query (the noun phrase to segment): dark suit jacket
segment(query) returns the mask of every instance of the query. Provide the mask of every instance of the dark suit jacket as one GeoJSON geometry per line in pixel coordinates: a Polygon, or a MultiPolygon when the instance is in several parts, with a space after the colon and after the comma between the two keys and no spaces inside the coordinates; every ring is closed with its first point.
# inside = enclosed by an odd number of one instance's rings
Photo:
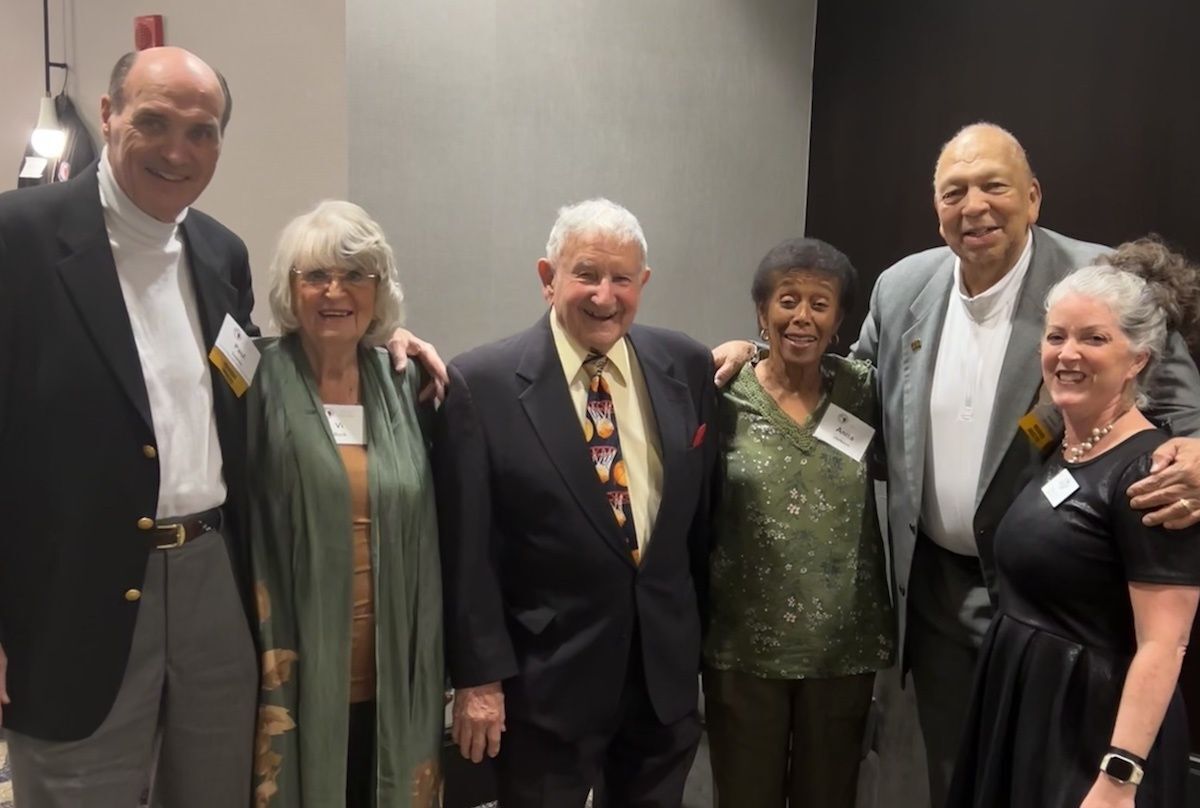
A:
{"type": "MultiPolygon", "coordinates": [[[[0,639],[8,656],[8,690],[12,703],[3,709],[3,724],[19,732],[50,740],[74,740],[90,735],[110,711],[125,669],[139,603],[126,600],[126,590],[142,588],[150,541],[137,520],[156,515],[160,466],[142,448],[155,442],[147,393],[99,202],[95,164],[68,182],[0,194],[0,639]]],[[[227,312],[249,331],[252,294],[246,247],[241,240],[210,217],[192,209],[182,225],[206,344],[211,347],[227,312]]],[[[212,385],[228,493],[226,530],[234,565],[247,592],[245,552],[238,538],[244,514],[245,440],[244,408],[215,369],[212,385]]]]}
{"type": "Polygon", "coordinates": [[[569,739],[610,725],[617,711],[635,636],[641,644],[648,695],[661,722],[674,722],[696,708],[704,577],[707,569],[708,492],[715,451],[712,420],[715,398],[710,352],[680,333],[635,325],[627,336],[645,377],[663,453],[663,492],[656,523],[640,567],[633,565],[591,463],[546,316],[529,330],[457,357],[450,365],[451,384],[437,421],[434,456],[442,553],[449,665],[454,685],[462,688],[504,679],[507,713],[569,739]],[[708,425],[697,446],[700,425],[708,425]]]}

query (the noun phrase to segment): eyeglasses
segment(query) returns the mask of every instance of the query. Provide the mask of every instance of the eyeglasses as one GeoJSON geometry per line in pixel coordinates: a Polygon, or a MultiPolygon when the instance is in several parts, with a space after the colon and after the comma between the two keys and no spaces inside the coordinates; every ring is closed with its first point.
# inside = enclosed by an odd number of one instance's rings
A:
{"type": "Polygon", "coordinates": [[[381,276],[376,273],[370,273],[357,269],[353,269],[341,271],[321,268],[306,270],[299,270],[293,267],[290,271],[297,276],[303,285],[311,288],[324,289],[328,288],[336,279],[343,288],[352,288],[359,289],[378,282],[381,276]]]}

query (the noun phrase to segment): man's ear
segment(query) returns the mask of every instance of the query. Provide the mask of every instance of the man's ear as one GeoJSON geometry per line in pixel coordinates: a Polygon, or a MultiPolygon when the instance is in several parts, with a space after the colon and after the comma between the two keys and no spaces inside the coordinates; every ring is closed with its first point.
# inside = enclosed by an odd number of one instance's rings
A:
{"type": "Polygon", "coordinates": [[[100,114],[102,134],[107,136],[109,129],[109,120],[113,111],[110,95],[104,94],[100,100],[100,114]]]}
{"type": "Polygon", "coordinates": [[[554,268],[547,258],[540,258],[537,263],[537,272],[542,285],[542,295],[545,301],[549,304],[553,304],[553,281],[555,273],[554,268]]]}

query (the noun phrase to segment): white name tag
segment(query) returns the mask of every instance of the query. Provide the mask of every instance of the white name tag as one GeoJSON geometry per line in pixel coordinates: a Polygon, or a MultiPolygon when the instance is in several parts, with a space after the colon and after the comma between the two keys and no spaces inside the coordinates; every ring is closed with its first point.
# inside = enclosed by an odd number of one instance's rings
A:
{"type": "Polygon", "coordinates": [[[364,412],[362,405],[347,405],[325,404],[324,410],[335,441],[338,445],[365,445],[366,441],[364,412]]]}
{"type": "Polygon", "coordinates": [[[827,407],[825,414],[814,432],[815,438],[839,450],[857,462],[861,462],[863,456],[874,434],[875,430],[857,417],[834,404],[830,403],[827,407]]]}
{"type": "Polygon", "coordinates": [[[1079,489],[1079,485],[1068,469],[1064,468],[1042,487],[1042,491],[1052,507],[1056,508],[1072,494],[1079,489]]]}
{"type": "Polygon", "coordinates": [[[226,315],[215,343],[209,354],[209,358],[221,373],[236,395],[240,397],[246,392],[252,382],[260,360],[260,353],[251,339],[229,314],[226,315]]]}

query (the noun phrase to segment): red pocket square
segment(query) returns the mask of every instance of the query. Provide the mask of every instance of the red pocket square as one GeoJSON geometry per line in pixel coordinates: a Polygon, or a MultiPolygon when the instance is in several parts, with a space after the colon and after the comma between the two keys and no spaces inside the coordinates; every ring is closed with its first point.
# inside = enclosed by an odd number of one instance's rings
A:
{"type": "Polygon", "coordinates": [[[691,446],[693,448],[699,447],[703,443],[707,429],[707,425],[702,423],[697,429],[692,439],[691,446]]]}

